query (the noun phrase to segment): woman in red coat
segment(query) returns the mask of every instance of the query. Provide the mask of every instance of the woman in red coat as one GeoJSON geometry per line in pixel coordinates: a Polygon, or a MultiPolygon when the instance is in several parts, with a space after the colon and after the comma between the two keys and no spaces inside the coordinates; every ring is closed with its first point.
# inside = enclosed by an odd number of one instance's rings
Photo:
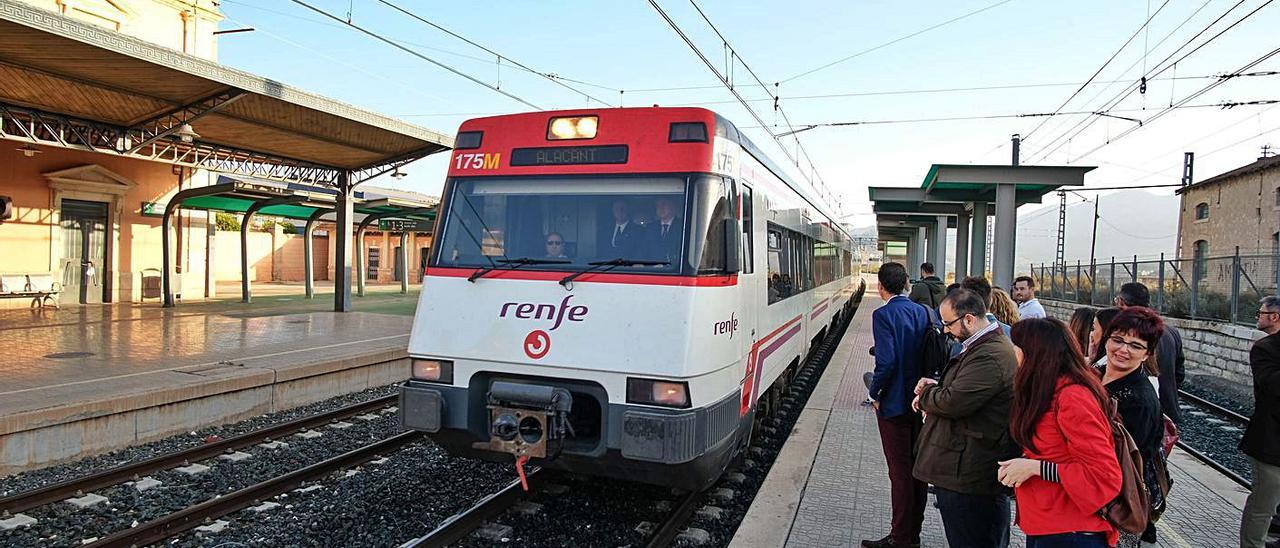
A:
{"type": "Polygon", "coordinates": [[[1017,523],[1027,536],[1027,548],[1104,547],[1116,546],[1119,532],[1098,514],[1098,510],[1117,496],[1121,486],[1121,473],[1115,453],[1110,425],[1103,411],[1107,394],[1096,373],[1087,366],[1080,347],[1064,324],[1056,319],[1028,319],[1014,324],[1011,335],[1020,364],[1014,379],[1014,398],[1010,419],[1010,435],[1024,450],[1024,457],[1001,462],[997,477],[1004,485],[1015,488],[1018,515],[1017,523]]]}

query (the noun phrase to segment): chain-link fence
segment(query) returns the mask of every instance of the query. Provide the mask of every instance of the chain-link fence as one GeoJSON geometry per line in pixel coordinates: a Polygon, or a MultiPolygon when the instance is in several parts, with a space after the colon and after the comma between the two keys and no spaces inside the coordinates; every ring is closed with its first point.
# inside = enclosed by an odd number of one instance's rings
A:
{"type": "Polygon", "coordinates": [[[1152,304],[1161,314],[1174,317],[1213,320],[1253,326],[1258,303],[1263,297],[1277,294],[1277,282],[1280,278],[1280,255],[1237,255],[1192,259],[1166,259],[1162,256],[1156,260],[1115,260],[1091,264],[1078,261],[1073,264],[1032,264],[1032,276],[1036,278],[1039,297],[1095,306],[1111,306],[1122,285],[1131,282],[1140,282],[1150,290],[1152,304]]]}

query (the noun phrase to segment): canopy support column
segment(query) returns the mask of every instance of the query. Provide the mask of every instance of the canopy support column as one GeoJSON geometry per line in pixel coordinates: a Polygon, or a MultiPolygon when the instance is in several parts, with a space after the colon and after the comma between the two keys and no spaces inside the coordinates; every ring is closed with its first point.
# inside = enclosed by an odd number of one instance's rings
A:
{"type": "Polygon", "coordinates": [[[982,201],[973,203],[973,222],[971,235],[969,276],[986,277],[986,238],[988,223],[988,202],[982,201]]]}
{"type": "Polygon", "coordinates": [[[246,210],[242,219],[240,233],[241,255],[241,273],[242,303],[251,303],[251,287],[249,278],[248,235],[252,218],[257,212],[266,207],[277,205],[297,203],[302,201],[306,198],[299,196],[286,197],[257,201],[246,210]]]}
{"type": "Polygon", "coordinates": [[[967,276],[969,271],[968,261],[969,249],[969,243],[970,213],[962,213],[957,216],[956,252],[955,259],[955,279],[957,282],[967,276]]]}
{"type": "Polygon", "coordinates": [[[992,258],[992,284],[1007,289],[1011,288],[1014,266],[1016,218],[1017,214],[1016,193],[1016,185],[1011,183],[996,184],[996,208],[992,258]]]}
{"type": "Polygon", "coordinates": [[[173,215],[183,202],[191,198],[216,194],[222,190],[216,186],[206,186],[182,190],[176,193],[169,201],[162,216],[161,226],[162,230],[162,307],[169,308],[175,306],[172,290],[172,270],[171,233],[176,229],[172,224],[173,215]]]}
{"type": "Polygon", "coordinates": [[[940,215],[936,217],[936,226],[933,228],[936,235],[936,245],[931,246],[933,253],[933,261],[936,275],[941,279],[945,280],[945,272],[946,260],[948,216],[940,215]]]}
{"type": "Polygon", "coordinates": [[[353,227],[353,208],[354,198],[353,185],[350,171],[341,171],[338,176],[337,187],[336,225],[335,230],[336,235],[334,265],[335,269],[334,282],[335,286],[334,307],[334,312],[347,312],[351,310],[351,262],[350,243],[353,227]]]}
{"type": "Polygon", "coordinates": [[[400,241],[401,257],[399,274],[401,283],[401,294],[408,294],[409,282],[408,274],[409,272],[409,263],[411,256],[409,245],[409,231],[403,231],[400,236],[400,241]]]}
{"type": "Polygon", "coordinates": [[[324,215],[332,211],[331,209],[318,209],[309,216],[306,222],[304,230],[304,258],[305,298],[310,299],[314,298],[314,250],[313,245],[314,229],[317,221],[324,215]]]}

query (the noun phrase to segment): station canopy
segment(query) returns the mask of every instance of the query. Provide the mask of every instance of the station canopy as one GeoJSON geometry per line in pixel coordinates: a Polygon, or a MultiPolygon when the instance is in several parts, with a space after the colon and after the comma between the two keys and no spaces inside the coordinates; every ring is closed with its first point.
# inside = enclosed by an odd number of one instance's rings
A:
{"type": "MultiPolygon", "coordinates": [[[[319,218],[331,216],[336,204],[336,192],[326,187],[296,183],[285,184],[267,180],[224,176],[219,176],[217,184],[185,190],[173,198],[181,202],[175,207],[180,209],[214,211],[243,214],[250,210],[255,204],[273,202],[256,210],[256,214],[306,221],[319,214],[319,218]]],[[[386,192],[401,195],[391,196],[370,189],[355,192],[353,209],[357,221],[370,214],[385,218],[434,221],[438,200],[427,196],[413,197],[387,189],[386,192]]]]}
{"type": "MultiPolygon", "coordinates": [[[[989,214],[994,214],[997,187],[1010,184],[1015,187],[1015,206],[1041,202],[1045,195],[1065,187],[1083,185],[1084,174],[1096,168],[1088,166],[1019,166],[996,165],[932,164],[919,187],[869,187],[868,191],[877,217],[877,225],[884,236],[896,239],[902,231],[886,231],[882,229],[894,226],[912,227],[933,225],[935,216],[956,216],[972,212],[975,204],[986,204],[989,214]]],[[[953,219],[948,221],[950,227],[956,226],[953,219]]]]}
{"type": "Polygon", "coordinates": [[[453,147],[451,137],[423,128],[91,24],[80,22],[16,0],[0,0],[0,139],[124,156],[265,179],[332,185],[345,173],[352,184],[385,173],[417,159],[453,147]]]}

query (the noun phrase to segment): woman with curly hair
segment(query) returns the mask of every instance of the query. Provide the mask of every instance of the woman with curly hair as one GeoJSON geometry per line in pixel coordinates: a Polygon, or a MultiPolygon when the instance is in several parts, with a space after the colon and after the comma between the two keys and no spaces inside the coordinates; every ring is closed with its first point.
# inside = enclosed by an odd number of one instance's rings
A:
{"type": "Polygon", "coordinates": [[[990,312],[995,315],[1000,322],[1011,326],[1019,321],[1020,317],[1017,305],[1006,291],[997,287],[992,289],[989,306],[990,312]]]}

